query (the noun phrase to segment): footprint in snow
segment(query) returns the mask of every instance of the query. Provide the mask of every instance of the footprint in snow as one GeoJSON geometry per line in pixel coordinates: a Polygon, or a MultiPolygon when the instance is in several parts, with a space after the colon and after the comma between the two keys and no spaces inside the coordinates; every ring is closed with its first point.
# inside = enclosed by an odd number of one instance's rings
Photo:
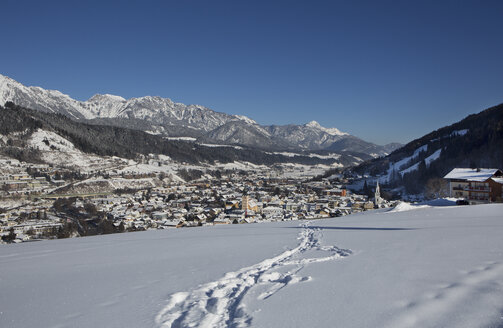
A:
{"type": "Polygon", "coordinates": [[[253,318],[247,313],[242,301],[245,295],[253,289],[261,290],[257,298],[261,300],[268,299],[287,286],[301,282],[308,281],[312,278],[297,275],[307,264],[330,261],[350,255],[352,251],[345,249],[341,249],[335,246],[323,246],[319,244],[322,234],[320,228],[312,228],[307,224],[302,224],[303,228],[299,234],[299,244],[295,248],[286,251],[274,257],[248,267],[243,268],[235,272],[230,272],[226,274],[219,280],[202,285],[192,291],[175,293],[171,295],[166,306],[156,317],[156,323],[161,327],[249,327],[253,318]]]}

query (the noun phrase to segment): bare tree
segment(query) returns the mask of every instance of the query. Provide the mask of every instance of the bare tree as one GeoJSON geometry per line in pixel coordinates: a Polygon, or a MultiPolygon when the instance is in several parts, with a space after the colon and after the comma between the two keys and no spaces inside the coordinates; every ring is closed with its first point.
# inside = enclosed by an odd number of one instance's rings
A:
{"type": "Polygon", "coordinates": [[[438,198],[447,197],[449,194],[448,184],[444,179],[440,178],[432,178],[427,181],[425,191],[425,196],[428,198],[438,198]]]}

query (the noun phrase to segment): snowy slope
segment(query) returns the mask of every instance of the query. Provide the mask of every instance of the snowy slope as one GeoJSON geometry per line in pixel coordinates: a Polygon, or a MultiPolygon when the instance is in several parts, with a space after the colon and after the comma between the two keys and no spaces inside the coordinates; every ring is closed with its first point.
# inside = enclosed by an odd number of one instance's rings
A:
{"type": "Polygon", "coordinates": [[[250,146],[266,148],[270,147],[274,147],[275,143],[271,138],[271,135],[258,124],[251,124],[243,122],[232,121],[218,127],[207,134],[203,140],[211,141],[212,140],[228,144],[241,144],[250,146]]]}
{"type": "MultiPolygon", "coordinates": [[[[432,154],[424,159],[427,167],[434,161],[439,158],[439,157],[441,153],[442,149],[438,149],[432,154]]],[[[407,173],[417,170],[419,166],[419,162],[418,162],[409,167],[408,168],[401,171],[400,170],[400,174],[403,176],[406,172],[407,173]]]]}
{"type": "MultiPolygon", "coordinates": [[[[39,129],[33,133],[27,141],[28,146],[35,149],[41,150],[41,159],[45,162],[50,164],[78,168],[85,171],[99,168],[104,169],[109,168],[110,163],[107,163],[109,159],[83,152],[76,148],[73,143],[53,132],[52,132],[39,129]]],[[[117,158],[116,160],[120,162],[123,160],[117,158]]]]}
{"type": "Polygon", "coordinates": [[[347,133],[344,133],[335,128],[328,128],[322,127],[317,121],[313,121],[306,124],[300,125],[272,125],[264,127],[274,139],[278,142],[288,143],[293,145],[297,145],[303,149],[323,149],[330,146],[335,142],[349,136],[347,133]]]}
{"type": "Polygon", "coordinates": [[[309,225],[292,222],[208,227],[162,231],[154,231],[0,246],[0,327],[291,327],[498,327],[502,325],[501,310],[503,299],[503,223],[501,216],[503,205],[482,205],[468,207],[425,207],[407,211],[405,207],[399,212],[377,211],[335,219],[312,221],[309,225]]]}
{"type": "MultiPolygon", "coordinates": [[[[383,181],[389,181],[392,179],[393,171],[399,172],[402,176],[407,173],[417,170],[421,161],[418,160],[419,154],[428,150],[428,145],[423,145],[415,150],[411,156],[405,157],[394,163],[392,161],[389,165],[387,173],[383,178],[383,181]],[[414,162],[416,159],[415,163],[407,167],[405,166],[407,163],[414,162]]],[[[438,159],[442,153],[442,149],[437,149],[430,155],[424,159],[427,167],[434,161],[438,159]]]]}

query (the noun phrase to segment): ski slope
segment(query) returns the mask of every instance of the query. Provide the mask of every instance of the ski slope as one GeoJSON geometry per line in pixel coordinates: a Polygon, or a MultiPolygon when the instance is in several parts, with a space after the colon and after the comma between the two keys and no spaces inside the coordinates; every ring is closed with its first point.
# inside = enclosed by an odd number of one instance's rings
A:
{"type": "Polygon", "coordinates": [[[0,246],[0,327],[499,327],[503,326],[503,204],[473,206],[401,206],[399,211],[380,210],[333,219],[310,221],[219,226],[142,232],[8,245],[0,246]]]}

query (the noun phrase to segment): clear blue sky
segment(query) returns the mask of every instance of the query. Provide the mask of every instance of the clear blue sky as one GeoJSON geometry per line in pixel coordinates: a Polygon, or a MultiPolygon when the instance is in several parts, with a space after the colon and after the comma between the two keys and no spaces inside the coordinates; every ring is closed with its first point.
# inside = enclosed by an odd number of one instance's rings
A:
{"type": "Polygon", "coordinates": [[[305,123],[313,119],[328,127],[335,127],[379,144],[395,141],[406,142],[486,108],[503,102],[503,1],[208,1],[183,0],[173,1],[41,1],[3,0],[0,6],[2,14],[0,29],[0,73],[11,77],[24,84],[59,90],[79,100],[84,100],[97,93],[113,93],[127,98],[148,95],[157,95],[188,104],[201,104],[221,112],[246,115],[263,124],[305,123]]]}

